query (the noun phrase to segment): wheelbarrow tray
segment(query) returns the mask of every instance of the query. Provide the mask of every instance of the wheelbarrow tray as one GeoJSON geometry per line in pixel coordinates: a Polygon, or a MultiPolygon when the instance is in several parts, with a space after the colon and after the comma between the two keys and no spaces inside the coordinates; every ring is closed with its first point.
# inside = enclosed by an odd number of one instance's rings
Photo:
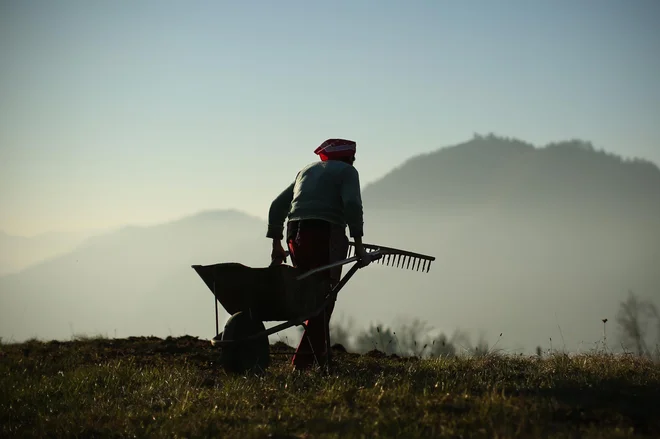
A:
{"type": "Polygon", "coordinates": [[[326,276],[311,276],[296,280],[303,272],[289,265],[279,265],[255,268],[238,263],[220,263],[211,265],[193,265],[192,267],[197,273],[226,311],[231,316],[241,311],[248,312],[257,320],[266,321],[282,321],[293,320],[317,311],[323,304],[329,292],[330,286],[326,276]]]}

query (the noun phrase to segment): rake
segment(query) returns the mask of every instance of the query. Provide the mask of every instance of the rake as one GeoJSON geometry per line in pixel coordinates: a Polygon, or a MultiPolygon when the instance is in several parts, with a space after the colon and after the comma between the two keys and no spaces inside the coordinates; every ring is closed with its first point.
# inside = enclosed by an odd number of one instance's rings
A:
{"type": "MultiPolygon", "coordinates": [[[[429,272],[431,264],[436,258],[431,256],[399,249],[377,245],[364,243],[363,245],[367,252],[369,257],[373,263],[416,271],[429,272]]],[[[356,253],[356,247],[354,242],[349,242],[348,258],[306,272],[302,275],[297,277],[297,280],[301,280],[316,273],[342,265],[360,260],[356,253]]]]}

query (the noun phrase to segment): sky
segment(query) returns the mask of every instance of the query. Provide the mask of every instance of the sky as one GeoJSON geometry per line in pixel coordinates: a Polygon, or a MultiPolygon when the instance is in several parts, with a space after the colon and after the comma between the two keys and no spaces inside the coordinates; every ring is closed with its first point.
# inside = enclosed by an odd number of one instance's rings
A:
{"type": "Polygon", "coordinates": [[[238,209],[265,219],[271,200],[292,180],[300,167],[317,159],[312,150],[328,137],[343,137],[358,141],[357,165],[363,186],[376,180],[412,156],[469,140],[476,133],[490,133],[517,138],[542,146],[550,142],[578,138],[592,142],[595,147],[627,157],[641,157],[660,164],[660,2],[653,0],[588,2],[516,0],[499,1],[338,1],[332,2],[270,1],[70,1],[0,0],[0,231],[27,236],[45,232],[112,228],[127,224],[155,224],[209,209],[238,209]]]}

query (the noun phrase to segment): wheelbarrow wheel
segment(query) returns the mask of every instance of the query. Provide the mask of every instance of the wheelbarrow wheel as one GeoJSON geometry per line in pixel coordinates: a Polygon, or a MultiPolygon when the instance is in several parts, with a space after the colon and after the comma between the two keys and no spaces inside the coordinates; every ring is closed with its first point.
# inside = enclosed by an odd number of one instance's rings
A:
{"type": "MultiPolygon", "coordinates": [[[[270,364],[268,337],[265,335],[253,340],[240,342],[236,342],[223,346],[221,354],[221,362],[224,368],[232,372],[239,373],[243,373],[247,371],[254,372],[264,371],[270,364]]],[[[247,312],[240,311],[230,317],[226,323],[222,335],[222,340],[236,340],[256,334],[265,331],[265,327],[262,321],[253,319],[247,312]]]]}

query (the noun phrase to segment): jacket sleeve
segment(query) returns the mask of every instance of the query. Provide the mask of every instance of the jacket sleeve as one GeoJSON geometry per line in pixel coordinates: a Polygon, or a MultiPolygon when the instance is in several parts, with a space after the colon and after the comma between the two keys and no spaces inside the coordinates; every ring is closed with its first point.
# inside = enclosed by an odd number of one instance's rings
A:
{"type": "Polygon", "coordinates": [[[363,237],[363,209],[361,195],[361,191],[358,170],[350,165],[342,174],[341,194],[343,205],[345,218],[348,226],[351,237],[363,237]]]}
{"type": "Polygon", "coordinates": [[[283,239],[284,227],[284,223],[288,215],[293,197],[294,182],[290,184],[287,188],[283,190],[271,204],[268,216],[268,228],[266,236],[267,238],[278,239],[283,239]]]}

